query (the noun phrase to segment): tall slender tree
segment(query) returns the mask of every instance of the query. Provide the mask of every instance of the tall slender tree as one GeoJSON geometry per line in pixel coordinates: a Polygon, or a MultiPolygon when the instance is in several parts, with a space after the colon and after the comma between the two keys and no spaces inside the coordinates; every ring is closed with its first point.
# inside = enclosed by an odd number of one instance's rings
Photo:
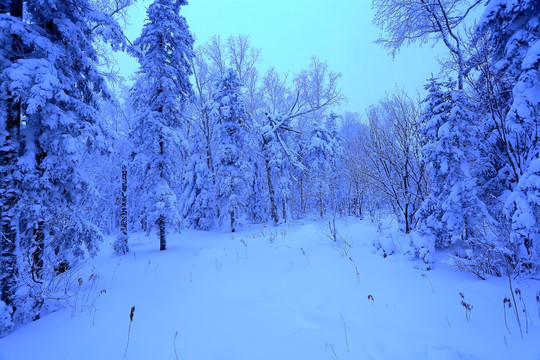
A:
{"type": "Polygon", "coordinates": [[[215,160],[216,179],[215,186],[217,204],[220,210],[220,219],[228,219],[232,233],[236,230],[241,218],[246,215],[246,210],[251,180],[253,176],[253,167],[249,160],[247,150],[250,146],[250,137],[247,131],[250,126],[251,119],[245,108],[245,104],[240,91],[241,84],[234,70],[229,69],[218,83],[216,92],[213,97],[211,116],[215,119],[218,126],[216,137],[216,148],[214,152],[215,160]]]}
{"type": "Polygon", "coordinates": [[[134,138],[142,185],[142,194],[149,230],[155,225],[159,228],[160,250],[166,250],[166,232],[168,226],[178,226],[180,222],[179,206],[176,194],[175,173],[178,163],[186,157],[181,145],[183,136],[180,130],[185,120],[186,107],[193,93],[189,78],[192,72],[190,65],[193,57],[193,39],[185,19],[180,13],[180,7],[188,3],[184,0],[156,0],[148,7],[147,20],[143,28],[141,36],[134,42],[134,51],[140,63],[139,77],[132,90],[135,105],[136,121],[134,128],[134,138]]]}

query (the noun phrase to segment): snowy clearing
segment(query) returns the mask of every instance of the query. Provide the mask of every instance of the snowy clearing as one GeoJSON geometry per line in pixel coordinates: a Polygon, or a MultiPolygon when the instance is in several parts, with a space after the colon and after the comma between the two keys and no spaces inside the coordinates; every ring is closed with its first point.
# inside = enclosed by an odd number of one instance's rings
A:
{"type": "MultiPolygon", "coordinates": [[[[497,278],[484,281],[445,265],[443,255],[439,254],[433,270],[428,272],[415,268],[416,260],[400,254],[385,258],[372,252],[372,242],[379,234],[369,220],[350,220],[339,222],[339,234],[353,246],[346,255],[343,244],[335,244],[326,236],[328,230],[324,222],[311,222],[277,227],[253,226],[236,233],[188,231],[170,236],[168,250],[159,253],[157,238],[134,233],[130,239],[131,253],[122,257],[113,257],[108,244],[104,244],[101,256],[88,262],[75,276],[84,280],[77,297],[70,300],[76,306],[50,314],[35,322],[19,327],[11,334],[0,340],[0,359],[80,359],[129,359],[489,359],[540,359],[540,309],[535,296],[540,289],[540,282],[535,280],[514,281],[513,287],[521,289],[527,312],[520,315],[524,335],[521,339],[513,307],[506,310],[507,330],[502,299],[511,297],[507,278],[497,278]],[[462,303],[461,292],[472,309],[468,314],[462,303]],[[130,328],[130,308],[135,308],[130,328]]],[[[398,239],[394,245],[398,250],[403,246],[398,239]]],[[[520,310],[524,307],[516,297],[520,310]]]]}

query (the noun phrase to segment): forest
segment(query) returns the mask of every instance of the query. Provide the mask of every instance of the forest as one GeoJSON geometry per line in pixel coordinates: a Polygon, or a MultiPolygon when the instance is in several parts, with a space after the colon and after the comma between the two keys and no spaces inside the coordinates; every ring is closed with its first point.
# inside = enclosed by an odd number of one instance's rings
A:
{"type": "MultiPolygon", "coordinates": [[[[83,284],[78,271],[96,256],[133,257],[141,234],[153,239],[151,247],[163,255],[188,234],[240,236],[254,226],[283,230],[311,220],[323,227],[325,236],[360,273],[341,227],[344,221],[364,221],[380,236],[371,246],[385,258],[396,252],[396,245],[383,240],[401,236],[407,249],[402,251],[426,277],[439,266],[442,254],[451,259],[452,267],[479,280],[509,282],[512,299],[504,297],[505,318],[515,309],[521,332],[528,315],[519,315],[512,281],[530,280],[537,291],[540,262],[540,0],[372,0],[373,22],[382,35],[375,41],[393,57],[410,44],[443,45],[446,52],[439,60],[442,70],[425,82],[425,88],[413,95],[397,87],[362,112],[339,111],[346,99],[340,88],[341,74],[332,70],[329,62],[314,55],[302,71],[282,73],[272,67],[263,71],[259,65],[264,48],[254,46],[248,34],[216,35],[203,43],[196,43],[182,12],[188,0],[154,0],[147,9],[142,34],[132,42],[124,35],[128,11],[136,0],[0,0],[0,335],[9,341],[10,333],[71,304],[83,284]],[[130,82],[117,74],[113,52],[125,52],[138,60],[139,69],[130,82]],[[384,226],[386,220],[395,225],[390,229],[384,226]]],[[[242,239],[246,255],[250,246],[242,239]]],[[[468,304],[460,292],[464,309],[468,304]]]]}

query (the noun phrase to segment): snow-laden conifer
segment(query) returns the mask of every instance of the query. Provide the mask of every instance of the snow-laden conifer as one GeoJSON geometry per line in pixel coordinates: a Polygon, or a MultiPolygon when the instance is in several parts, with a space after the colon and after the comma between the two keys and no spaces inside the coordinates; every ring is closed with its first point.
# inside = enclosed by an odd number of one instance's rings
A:
{"type": "Polygon", "coordinates": [[[21,194],[15,203],[10,202],[9,211],[3,210],[2,214],[10,216],[19,226],[20,237],[18,247],[22,282],[30,286],[20,289],[20,301],[14,316],[23,321],[28,318],[38,318],[44,303],[44,292],[50,279],[71,267],[73,263],[89,254],[94,255],[102,233],[76,208],[92,205],[94,189],[81,172],[81,164],[88,149],[100,149],[105,142],[98,112],[98,100],[107,94],[106,82],[96,66],[99,61],[94,44],[99,39],[109,42],[116,49],[123,48],[125,40],[119,26],[111,16],[96,10],[91,2],[85,0],[65,1],[48,1],[29,0],[11,2],[11,9],[20,9],[18,13],[0,14],[0,42],[17,41],[9,53],[2,53],[1,96],[10,103],[18,103],[13,107],[9,107],[2,131],[5,135],[2,140],[17,141],[17,181],[11,181],[12,189],[1,188],[9,194],[15,187],[21,194]]]}
{"type": "Polygon", "coordinates": [[[506,100],[499,117],[494,113],[489,114],[497,127],[505,164],[499,172],[499,178],[510,190],[509,196],[503,195],[501,200],[505,202],[505,213],[510,224],[511,232],[508,247],[512,254],[512,264],[523,270],[534,271],[540,268],[540,203],[537,196],[540,185],[538,162],[540,155],[540,144],[538,134],[540,119],[540,3],[535,0],[511,0],[506,2],[496,1],[489,1],[479,25],[478,33],[487,37],[489,46],[489,66],[497,79],[503,79],[511,90],[504,93],[495,93],[491,98],[506,100]]]}
{"type": "Polygon", "coordinates": [[[180,131],[185,119],[186,105],[194,93],[188,78],[191,73],[190,61],[193,56],[193,40],[184,17],[180,15],[180,8],[188,3],[183,0],[156,0],[148,7],[147,20],[143,28],[141,36],[134,42],[134,51],[140,63],[138,78],[132,89],[136,117],[133,134],[133,140],[135,144],[136,160],[141,183],[140,194],[149,231],[157,225],[161,250],[165,250],[167,227],[179,228],[181,220],[177,195],[179,176],[176,172],[180,170],[185,159],[186,149],[183,143],[185,135],[180,131]]]}
{"type": "Polygon", "coordinates": [[[422,150],[423,160],[431,167],[431,191],[419,212],[421,231],[435,237],[435,243],[439,248],[457,244],[470,248],[475,246],[474,242],[483,237],[482,230],[488,217],[486,207],[479,198],[477,181],[474,175],[475,163],[479,157],[476,144],[478,140],[477,121],[474,110],[466,98],[462,90],[454,90],[452,83],[439,83],[433,78],[428,86],[429,94],[426,100],[427,105],[422,118],[420,131],[424,136],[423,140],[425,144],[422,150]]]}
{"type": "Polygon", "coordinates": [[[240,91],[242,85],[233,69],[229,69],[217,84],[215,93],[213,97],[211,115],[218,125],[215,140],[214,158],[216,199],[221,221],[227,221],[233,233],[246,214],[253,175],[253,166],[249,160],[250,136],[249,131],[251,119],[245,108],[245,104],[240,91]]]}

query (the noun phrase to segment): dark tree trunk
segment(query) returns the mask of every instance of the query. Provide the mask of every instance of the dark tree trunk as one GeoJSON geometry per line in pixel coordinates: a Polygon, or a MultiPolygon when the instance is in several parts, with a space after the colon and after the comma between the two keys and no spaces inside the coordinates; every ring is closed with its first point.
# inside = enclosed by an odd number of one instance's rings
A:
{"type": "Polygon", "coordinates": [[[230,212],[230,220],[231,232],[235,233],[235,213],[233,208],[230,212]]]}
{"type": "Polygon", "coordinates": [[[120,229],[123,239],[125,243],[125,248],[128,249],[128,218],[127,201],[128,179],[127,175],[128,175],[127,167],[124,162],[122,165],[122,180],[121,203],[120,227],[120,229]]]}
{"type": "Polygon", "coordinates": [[[284,197],[282,200],[282,214],[283,220],[286,224],[287,220],[287,215],[286,204],[286,200],[284,197]]]}
{"type": "MultiPolygon", "coordinates": [[[[159,230],[160,247],[160,251],[166,250],[166,228],[165,215],[161,213],[158,219],[157,223],[159,230]]],[[[163,158],[164,154],[164,142],[160,133],[160,139],[159,144],[161,157],[159,166],[161,179],[165,179],[164,168],[163,158]]],[[[162,112],[161,106],[158,112],[162,112]]]]}
{"type": "Polygon", "coordinates": [[[43,273],[44,263],[43,258],[45,242],[45,235],[43,231],[43,222],[39,222],[36,229],[34,229],[32,241],[33,245],[31,271],[32,276],[32,280],[37,283],[41,283],[43,278],[43,273]]]}
{"type": "Polygon", "coordinates": [[[275,191],[273,186],[271,170],[270,165],[270,160],[268,156],[268,149],[269,141],[263,135],[263,147],[265,155],[265,165],[267,178],[268,190],[269,191],[270,209],[271,217],[275,227],[279,222],[279,217],[276,202],[275,195],[275,191]]]}
{"type": "MultiPolygon", "coordinates": [[[[17,209],[19,199],[18,180],[16,174],[16,165],[19,149],[19,136],[21,117],[21,107],[20,100],[11,94],[8,89],[8,97],[6,103],[6,120],[5,124],[6,138],[4,143],[0,147],[0,172],[1,176],[0,185],[1,206],[0,211],[0,252],[0,299],[7,305],[15,308],[14,303],[17,281],[16,248],[19,236],[17,223],[18,219],[17,209]]],[[[0,11],[4,13],[9,12],[11,16],[22,19],[23,9],[22,0],[13,0],[9,3],[9,7],[4,4],[0,11]]],[[[12,35],[12,39],[10,59],[11,63],[17,61],[21,53],[19,36],[12,35]]]]}
{"type": "Polygon", "coordinates": [[[304,190],[304,177],[302,173],[300,176],[300,184],[299,182],[300,190],[300,205],[301,209],[300,210],[302,215],[305,215],[306,211],[306,202],[304,190]]]}
{"type": "Polygon", "coordinates": [[[275,193],[273,185],[271,173],[270,162],[268,156],[268,154],[265,154],[265,164],[267,177],[268,189],[269,193],[270,207],[271,217],[276,227],[279,222],[279,217],[277,209],[275,197],[275,193]]]}
{"type": "Polygon", "coordinates": [[[160,247],[160,251],[166,250],[166,232],[165,217],[164,215],[160,215],[157,221],[157,223],[159,230],[160,247]]]}
{"type": "Polygon", "coordinates": [[[127,167],[124,162],[122,165],[121,190],[121,198],[120,221],[120,233],[115,242],[113,247],[116,255],[123,255],[129,252],[128,239],[128,223],[127,200],[127,188],[128,184],[127,171],[127,167]]]}
{"type": "Polygon", "coordinates": [[[404,215],[405,223],[405,233],[408,234],[410,233],[411,229],[410,219],[409,214],[409,204],[406,204],[405,207],[404,215]]]}

